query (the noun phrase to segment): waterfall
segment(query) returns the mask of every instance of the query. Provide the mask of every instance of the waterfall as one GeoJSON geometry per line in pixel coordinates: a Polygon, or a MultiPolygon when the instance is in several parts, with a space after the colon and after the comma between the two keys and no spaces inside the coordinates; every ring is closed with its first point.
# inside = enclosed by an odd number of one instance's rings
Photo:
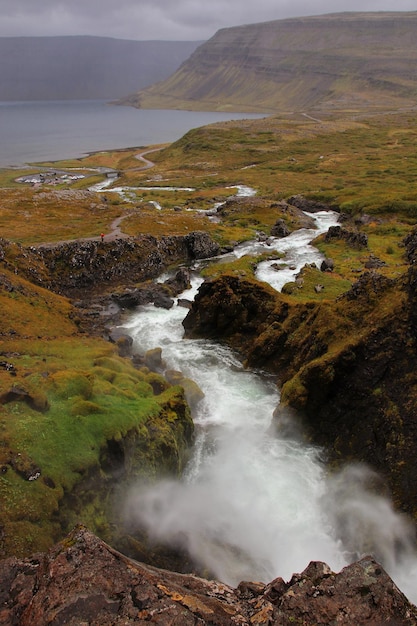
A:
{"type": "MultiPolygon", "coordinates": [[[[390,501],[373,493],[367,486],[374,479],[371,470],[361,465],[351,465],[330,476],[322,459],[322,450],[305,442],[294,416],[281,417],[286,423],[276,423],[272,414],[280,400],[274,380],[263,372],[246,371],[231,350],[212,341],[183,339],[182,321],[187,311],[179,305],[167,310],[148,305],[139,307],[124,326],[134,340],[136,351],[141,352],[160,346],[167,368],[179,370],[198,384],[205,395],[193,411],[196,433],[192,457],[181,480],[161,480],[152,486],[136,485],[127,496],[126,515],[131,522],[146,528],[152,539],[187,550],[197,566],[205,568],[218,579],[234,586],[242,580],[260,580],[266,583],[279,575],[288,580],[294,572],[302,572],[311,560],[326,561],[335,572],[364,554],[373,553],[412,602],[417,600],[417,561],[412,523],[394,510],[390,501]]],[[[274,247],[284,247],[294,275],[301,264],[321,261],[320,254],[308,243],[319,231],[304,229],[282,240],[275,240],[274,247]]],[[[258,269],[264,277],[269,275],[276,289],[279,281],[293,279],[272,270],[267,265],[258,269]]],[[[314,216],[322,230],[327,230],[335,215],[314,216]]],[[[191,290],[181,294],[181,298],[193,298],[202,280],[196,275],[191,290]]],[[[234,252],[239,255],[257,243],[244,245],[234,252]]]]}

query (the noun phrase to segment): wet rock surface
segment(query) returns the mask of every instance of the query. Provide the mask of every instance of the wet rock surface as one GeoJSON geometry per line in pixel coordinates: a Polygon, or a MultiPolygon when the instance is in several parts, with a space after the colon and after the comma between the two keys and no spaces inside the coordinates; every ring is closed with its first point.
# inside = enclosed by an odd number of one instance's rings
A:
{"type": "Polygon", "coordinates": [[[162,625],[194,626],[208,624],[213,626],[286,625],[294,624],[324,626],[334,624],[379,626],[384,623],[399,626],[411,626],[417,624],[417,609],[406,599],[386,573],[372,558],[367,557],[335,574],[325,563],[313,562],[300,574],[295,574],[288,583],[280,577],[268,584],[257,582],[241,582],[236,589],[219,582],[162,570],[133,561],[113,549],[83,527],[77,527],[62,541],[45,554],[38,554],[26,559],[11,558],[0,561],[0,626],[22,626],[66,624],[70,626],[90,625],[111,626],[152,623],[162,625]]]}

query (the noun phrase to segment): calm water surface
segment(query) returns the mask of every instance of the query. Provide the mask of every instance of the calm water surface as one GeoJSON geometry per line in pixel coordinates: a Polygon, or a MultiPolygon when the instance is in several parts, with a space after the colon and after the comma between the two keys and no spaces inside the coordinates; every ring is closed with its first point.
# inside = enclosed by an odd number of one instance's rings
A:
{"type": "Polygon", "coordinates": [[[235,119],[263,117],[249,114],[158,110],[142,110],[131,107],[110,105],[105,101],[0,102],[0,167],[14,166],[26,163],[77,157],[96,151],[172,142],[184,135],[188,130],[214,122],[235,119]]]}

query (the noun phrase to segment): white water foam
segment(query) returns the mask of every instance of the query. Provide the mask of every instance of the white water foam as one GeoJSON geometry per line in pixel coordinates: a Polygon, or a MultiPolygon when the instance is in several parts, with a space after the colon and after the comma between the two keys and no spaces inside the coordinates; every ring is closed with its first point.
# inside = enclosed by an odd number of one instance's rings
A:
{"type": "MultiPolygon", "coordinates": [[[[304,442],[297,430],[273,419],[273,412],[280,400],[274,381],[261,373],[246,371],[230,350],[211,341],[184,339],[181,322],[187,311],[177,305],[168,311],[150,305],[139,309],[125,326],[133,337],[138,352],[160,346],[168,368],[178,369],[197,382],[206,395],[195,410],[196,437],[193,456],[181,480],[162,480],[151,487],[139,485],[130,492],[127,500],[126,515],[130,522],[145,528],[153,540],[186,549],[198,565],[209,569],[216,578],[233,585],[244,579],[269,581],[278,576],[289,579],[293,573],[302,571],[312,559],[324,561],[335,571],[364,554],[373,553],[412,602],[417,600],[417,560],[413,527],[409,520],[396,512],[388,499],[375,494],[369,486],[375,478],[365,466],[350,466],[330,477],[322,460],[322,451],[304,442]]],[[[181,295],[191,299],[202,280],[198,280],[191,291],[181,295]]]]}

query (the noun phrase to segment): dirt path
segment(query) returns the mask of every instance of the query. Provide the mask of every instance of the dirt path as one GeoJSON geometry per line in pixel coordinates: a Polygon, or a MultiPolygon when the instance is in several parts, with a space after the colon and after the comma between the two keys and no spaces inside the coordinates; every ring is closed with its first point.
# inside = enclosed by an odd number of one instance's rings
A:
{"type": "MultiPolygon", "coordinates": [[[[119,217],[112,221],[109,232],[101,234],[92,237],[78,238],[67,240],[63,240],[56,242],[36,244],[30,247],[43,248],[52,248],[63,244],[70,243],[75,241],[79,242],[96,241],[114,241],[115,239],[126,238],[130,236],[123,232],[120,226],[123,220],[131,216],[134,213],[130,212],[119,217]]],[[[136,168],[131,168],[126,171],[140,171],[152,168],[155,164],[144,156],[160,150],[163,148],[159,147],[146,150],[134,156],[135,158],[143,162],[143,166],[136,168]]]]}
{"type": "Polygon", "coordinates": [[[155,165],[153,162],[145,158],[145,155],[155,152],[159,151],[163,148],[160,147],[147,150],[136,155],[135,156],[136,159],[140,160],[146,164],[140,168],[136,168],[130,169],[127,171],[139,171],[149,169],[155,165]]]}

